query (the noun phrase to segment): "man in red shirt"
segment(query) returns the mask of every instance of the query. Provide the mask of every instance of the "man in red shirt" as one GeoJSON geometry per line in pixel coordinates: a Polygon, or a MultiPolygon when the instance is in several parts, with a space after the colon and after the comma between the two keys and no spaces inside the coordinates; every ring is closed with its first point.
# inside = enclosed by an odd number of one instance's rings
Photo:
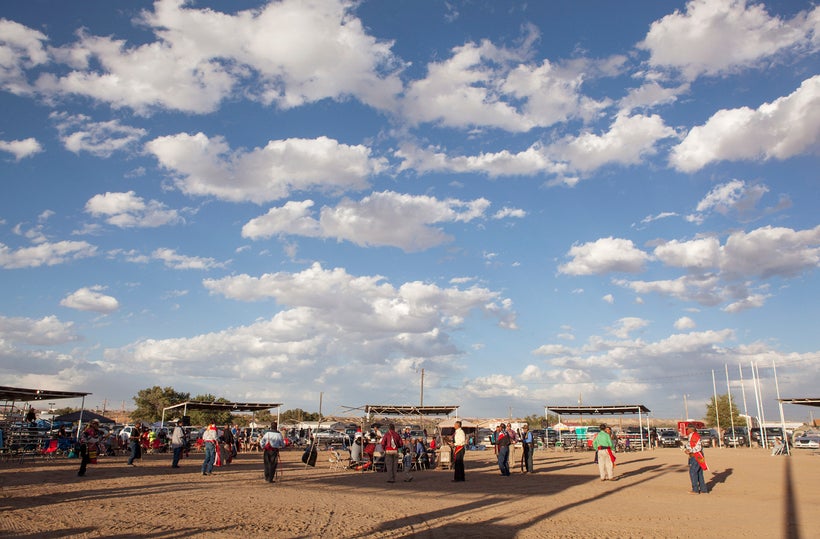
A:
{"type": "Polygon", "coordinates": [[[386,434],[382,437],[381,444],[385,452],[385,468],[388,474],[388,483],[395,483],[399,455],[398,453],[403,444],[401,437],[395,430],[395,426],[391,423],[386,434]]]}

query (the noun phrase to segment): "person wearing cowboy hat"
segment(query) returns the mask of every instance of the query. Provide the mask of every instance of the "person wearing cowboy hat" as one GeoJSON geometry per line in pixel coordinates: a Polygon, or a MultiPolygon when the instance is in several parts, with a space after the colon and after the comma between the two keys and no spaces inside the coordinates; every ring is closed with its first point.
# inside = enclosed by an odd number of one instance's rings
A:
{"type": "Polygon", "coordinates": [[[100,439],[99,420],[93,418],[87,427],[81,432],[79,439],[81,462],[78,474],[81,477],[85,475],[88,464],[96,460],[98,445],[100,439]]]}

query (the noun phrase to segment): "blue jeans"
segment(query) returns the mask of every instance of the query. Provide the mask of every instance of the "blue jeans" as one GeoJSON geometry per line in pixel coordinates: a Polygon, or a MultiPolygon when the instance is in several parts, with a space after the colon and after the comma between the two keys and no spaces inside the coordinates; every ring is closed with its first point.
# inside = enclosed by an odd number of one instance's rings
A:
{"type": "Polygon", "coordinates": [[[138,440],[134,440],[129,442],[130,454],[129,458],[127,462],[129,465],[133,464],[133,460],[141,458],[141,449],[140,444],[138,440]]]}
{"type": "Polygon", "coordinates": [[[204,446],[205,452],[204,460],[202,466],[202,474],[208,474],[212,473],[214,465],[216,454],[216,447],[215,443],[209,442],[205,442],[204,446]]]}
{"type": "Polygon", "coordinates": [[[696,459],[691,456],[688,461],[689,467],[689,472],[692,489],[693,492],[703,493],[707,493],[708,491],[704,478],[703,471],[696,459]]]}
{"type": "Polygon", "coordinates": [[[503,476],[510,476],[509,463],[509,446],[499,446],[498,453],[498,464],[500,471],[503,476]]]}
{"type": "Polygon", "coordinates": [[[184,446],[180,446],[178,447],[174,447],[173,450],[173,456],[172,467],[178,467],[179,461],[184,448],[184,446]]]}
{"type": "Polygon", "coordinates": [[[534,446],[530,443],[524,443],[523,446],[523,456],[525,471],[532,473],[533,471],[533,452],[534,446]]]}

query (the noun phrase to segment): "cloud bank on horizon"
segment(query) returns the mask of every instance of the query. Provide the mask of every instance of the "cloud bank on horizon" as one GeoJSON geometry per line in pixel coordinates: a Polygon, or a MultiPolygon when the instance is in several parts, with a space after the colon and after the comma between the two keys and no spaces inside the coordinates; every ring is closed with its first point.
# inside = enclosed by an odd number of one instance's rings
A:
{"type": "Polygon", "coordinates": [[[156,385],[243,401],[283,402],[286,408],[316,409],[322,391],[326,414],[365,404],[418,404],[424,368],[424,404],[459,405],[462,416],[520,416],[543,412],[545,405],[643,403],[661,418],[699,414],[699,404],[730,387],[739,406],[754,364],[761,373],[767,416],[775,412],[774,366],[782,397],[818,396],[820,346],[814,326],[819,313],[820,208],[820,8],[807,1],[761,3],[742,0],[639,1],[556,10],[552,5],[462,1],[421,8],[413,2],[249,1],[232,8],[213,1],[155,0],[93,8],[79,1],[39,8],[20,2],[0,6],[0,95],[5,113],[0,131],[0,291],[0,384],[92,392],[91,402],[130,407],[138,390],[156,385]]]}

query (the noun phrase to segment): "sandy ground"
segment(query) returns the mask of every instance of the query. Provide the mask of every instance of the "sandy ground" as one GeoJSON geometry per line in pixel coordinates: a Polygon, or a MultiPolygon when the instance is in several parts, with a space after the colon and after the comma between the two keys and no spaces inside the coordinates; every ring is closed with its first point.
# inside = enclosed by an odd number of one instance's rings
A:
{"type": "Polygon", "coordinates": [[[283,452],[283,476],[274,484],[264,483],[260,453],[241,453],[234,462],[205,477],[200,473],[201,455],[192,453],[179,470],[170,468],[170,455],[146,455],[136,468],[127,466],[125,457],[106,457],[90,467],[85,478],[77,478],[78,460],[31,461],[0,464],[0,536],[12,538],[180,538],[184,537],[353,538],[580,537],[644,538],[649,537],[775,537],[802,538],[820,537],[820,455],[802,449],[790,457],[771,457],[764,449],[708,449],[710,495],[690,495],[686,459],[680,450],[668,449],[618,454],[615,482],[600,482],[591,454],[545,450],[535,452],[535,474],[522,474],[516,469],[511,477],[500,477],[491,451],[467,452],[467,482],[453,484],[451,471],[433,470],[415,472],[413,481],[388,484],[384,473],[329,470],[327,452],[320,452],[316,468],[305,468],[298,451],[283,452]]]}

